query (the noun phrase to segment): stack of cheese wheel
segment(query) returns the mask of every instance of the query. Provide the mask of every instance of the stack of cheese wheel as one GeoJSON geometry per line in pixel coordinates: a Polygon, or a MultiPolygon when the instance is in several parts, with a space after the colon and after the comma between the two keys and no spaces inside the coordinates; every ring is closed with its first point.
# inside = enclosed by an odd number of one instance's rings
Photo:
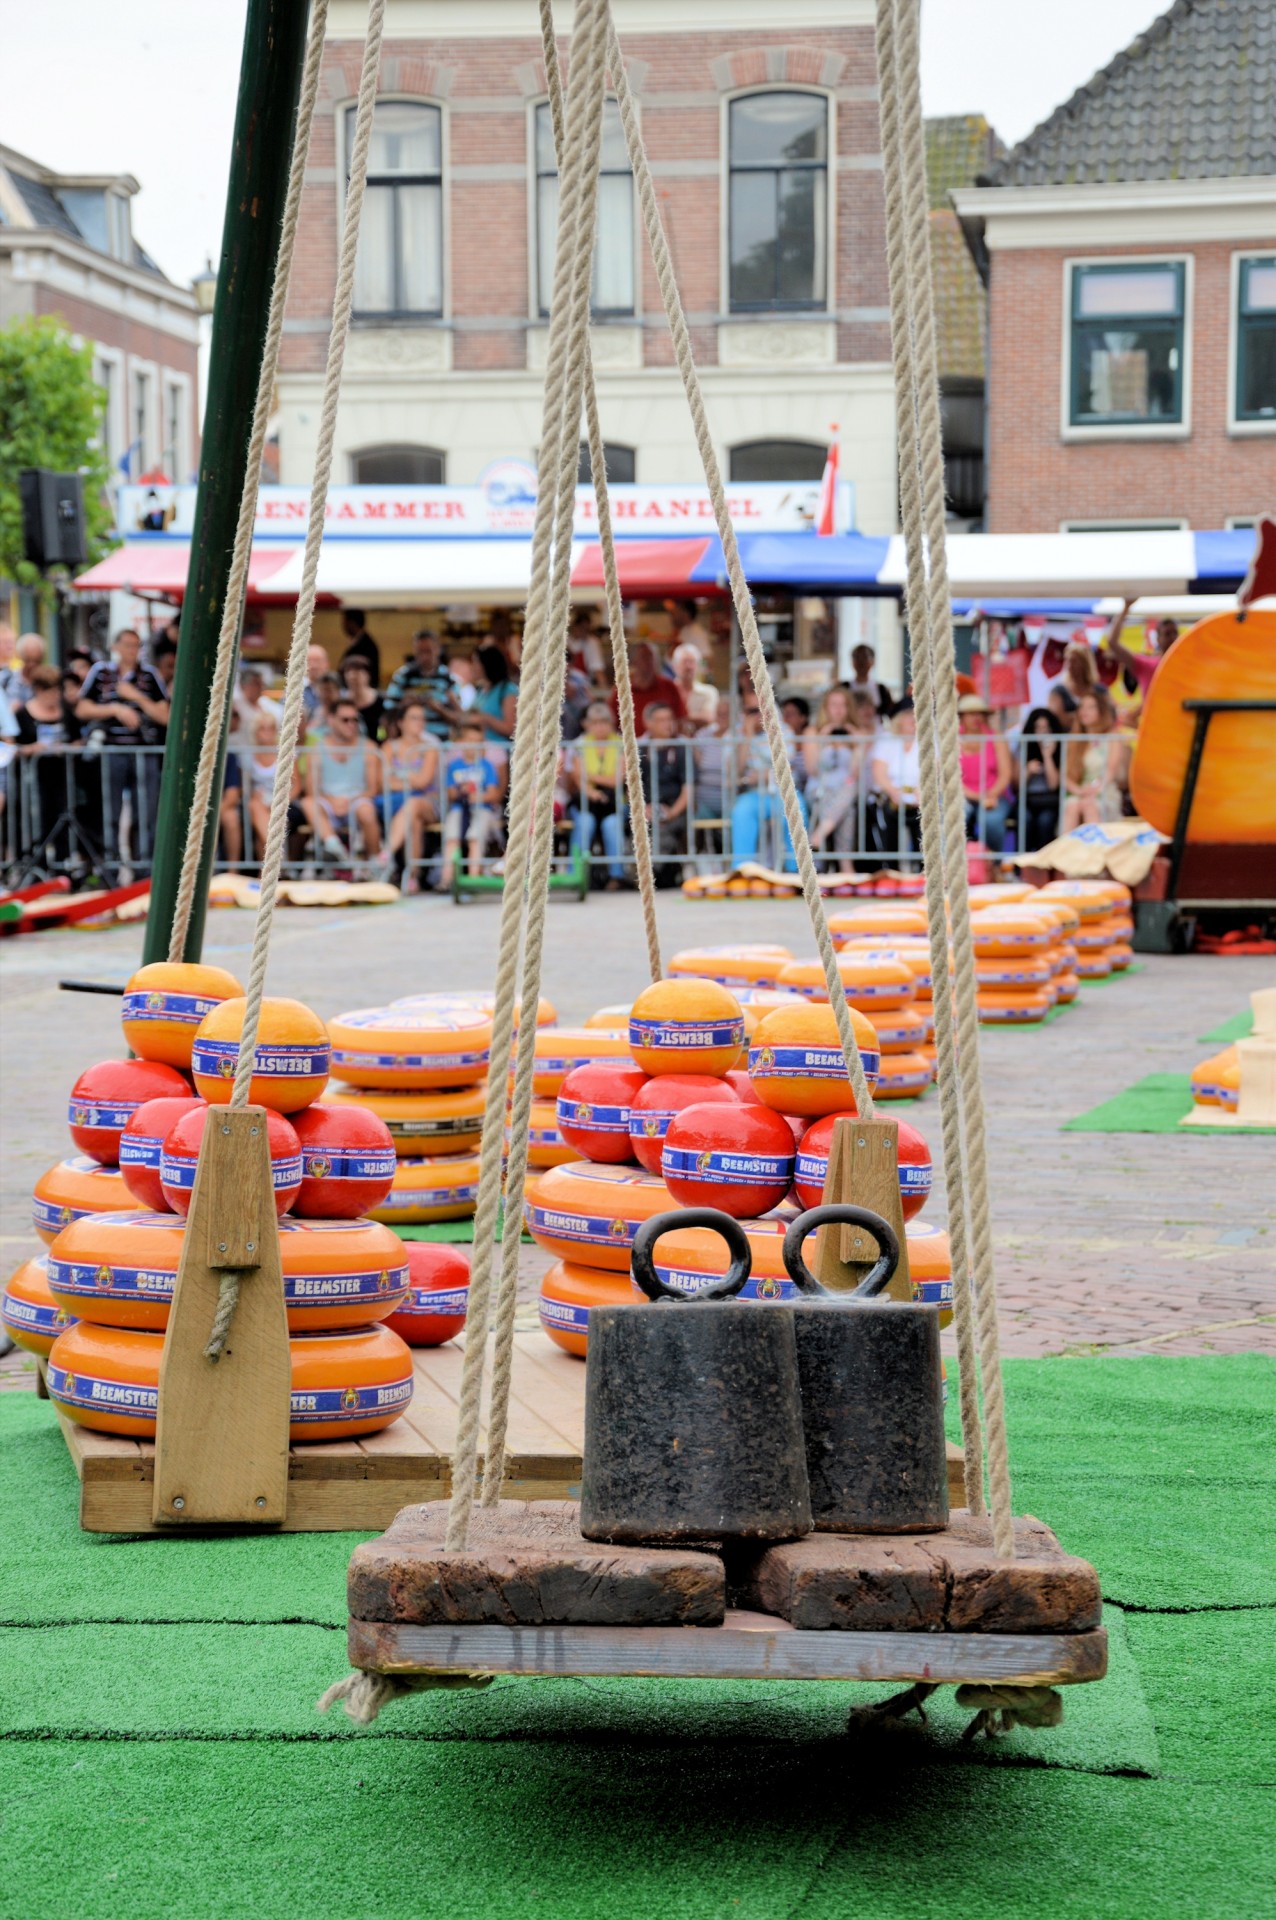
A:
{"type": "MultiPolygon", "coordinates": [[[[390,1129],[398,1162],[391,1191],[373,1212],[373,1217],[405,1226],[473,1216],[477,1196],[479,1147],[485,1103],[492,1020],[489,994],[457,992],[411,996],[385,1007],[356,1010],[328,1021],[335,1084],[324,1093],[323,1105],[364,1107],[390,1129]]],[[[543,1009],[552,1020],[553,1009],[543,1002],[543,1009]]]]}
{"type": "Polygon", "coordinates": [[[675,954],[669,963],[669,975],[674,978],[687,977],[711,980],[728,987],[734,992],[745,987],[774,988],[778,982],[780,971],[794,957],[785,946],[759,943],[688,949],[675,954]]]}
{"type": "Polygon", "coordinates": [[[75,1320],[55,1299],[49,1288],[47,1273],[48,1256],[42,1255],[24,1261],[11,1276],[4,1291],[0,1320],[15,1343],[32,1353],[46,1357],[56,1337],[75,1320]]]}
{"type": "MultiPolygon", "coordinates": [[[[930,1037],[931,1019],[917,1010],[915,974],[904,958],[847,947],[838,954],[838,967],[848,1004],[869,1018],[878,1036],[881,1059],[875,1097],[884,1100],[917,1097],[930,1083],[933,1071],[931,1059],[920,1051],[930,1037]]],[[[793,962],[781,976],[781,984],[818,1002],[827,1002],[827,984],[821,962],[793,962]]]]}
{"type": "Polygon", "coordinates": [[[1022,1024],[1042,1021],[1053,1005],[1054,951],[1059,945],[1056,926],[1048,915],[1037,914],[1028,906],[986,907],[971,915],[971,931],[975,958],[979,1020],[985,1024],[1022,1024]]]}
{"type": "Polygon", "coordinates": [[[1119,948],[1121,967],[1127,966],[1132,955],[1128,946],[1128,936],[1132,929],[1129,907],[1130,891],[1119,883],[1099,879],[1051,881],[1040,890],[1041,900],[1064,903],[1078,914],[1080,923],[1073,936],[1077,957],[1076,971],[1082,981],[1109,978],[1114,970],[1114,956],[1119,948]]]}
{"type": "Polygon", "coordinates": [[[1236,1045],[1232,1044],[1198,1064],[1192,1072],[1191,1079],[1193,1103],[1198,1106],[1215,1107],[1237,1112],[1239,1105],[1240,1077],[1239,1057],[1236,1045]]]}

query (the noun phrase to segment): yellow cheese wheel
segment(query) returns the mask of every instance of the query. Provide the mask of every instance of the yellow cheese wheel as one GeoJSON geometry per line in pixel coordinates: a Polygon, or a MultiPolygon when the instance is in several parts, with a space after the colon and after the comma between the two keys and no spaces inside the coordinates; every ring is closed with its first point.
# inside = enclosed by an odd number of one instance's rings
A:
{"type": "Polygon", "coordinates": [[[409,1009],[386,1007],[354,1010],[327,1022],[332,1048],[331,1069],[334,1077],[356,1087],[409,1091],[471,1086],[483,1079],[487,1072],[491,1040],[491,1017],[484,1009],[457,1004],[444,1008],[409,1009]]]}
{"type": "Polygon", "coordinates": [[[1043,1020],[1053,1004],[1051,996],[1044,988],[1016,991],[1002,989],[980,989],[977,994],[978,1017],[981,1024],[1030,1024],[1043,1020]]]}
{"type": "Polygon", "coordinates": [[[599,1029],[611,1032],[623,1033],[627,1039],[629,1018],[632,1002],[627,1001],[606,1006],[589,1015],[583,1025],[588,1029],[599,1029]]]}
{"type": "Polygon", "coordinates": [[[872,1015],[872,1023],[877,1034],[884,1065],[886,1056],[916,1051],[930,1040],[934,1031],[933,1010],[928,1002],[924,1009],[912,1004],[872,1015]]]}
{"type": "Polygon", "coordinates": [[[125,1041],[137,1057],[190,1070],[194,1034],[205,1016],[224,1000],[241,997],[245,990],[232,974],[222,968],[200,963],[153,962],[136,971],[127,982],[122,1003],[122,1022],[125,1041]]]}
{"type": "MultiPolygon", "coordinates": [[[[879,1011],[903,1007],[915,999],[914,973],[903,960],[876,953],[872,956],[852,950],[843,950],[838,955],[838,969],[848,1003],[873,1018],[879,1011]]],[[[822,962],[815,960],[791,962],[781,973],[780,985],[815,1001],[828,1001],[827,983],[822,962]]]]}
{"type": "Polygon", "coordinates": [[[667,971],[674,977],[687,976],[711,980],[728,987],[773,986],[777,983],[779,972],[793,957],[788,948],[781,945],[758,943],[686,949],[674,955],[667,971]]]}
{"type": "Polygon", "coordinates": [[[1079,979],[1075,971],[1068,969],[1055,976],[1053,984],[1056,994],[1057,1004],[1062,1005],[1070,1004],[1076,1000],[1079,990],[1079,979]]]}
{"type": "Polygon", "coordinates": [[[677,1208],[664,1182],[631,1165],[577,1161],[549,1169],[527,1185],[526,1225],[536,1242],[555,1257],[582,1265],[627,1272],[634,1233],[639,1224],[656,1214],[677,1208]]]}
{"type": "Polygon", "coordinates": [[[414,1225],[443,1220],[469,1218],[475,1213],[479,1174],[479,1154],[474,1152],[399,1158],[390,1193],[381,1205],[371,1210],[370,1219],[394,1225],[414,1225]]]}
{"type": "Polygon", "coordinates": [[[1198,1105],[1217,1106],[1233,1112],[1239,1108],[1240,1073],[1239,1056],[1236,1045],[1232,1044],[1198,1064],[1193,1070],[1191,1078],[1193,1102],[1198,1105]]]}
{"type": "Polygon", "coordinates": [[[1026,907],[987,908],[971,915],[971,930],[974,953],[980,958],[1022,957],[1047,950],[1056,941],[1056,930],[1049,920],[1026,907]]]}
{"type": "Polygon", "coordinates": [[[1038,890],[1030,884],[1022,882],[985,882],[971,885],[968,889],[968,901],[972,911],[986,906],[1009,905],[1021,904],[1031,898],[1038,890]]]}
{"type": "MultiPolygon", "coordinates": [[[[496,997],[494,991],[474,989],[457,989],[411,995],[397,999],[390,1003],[391,1008],[411,1011],[450,1010],[458,1008],[485,1013],[490,1019],[494,1013],[496,997]]],[[[558,1019],[556,1009],[548,999],[541,997],[538,1001],[537,1026],[554,1025],[558,1019]]],[[[514,1004],[514,1023],[517,1027],[521,1003],[516,1000],[514,1004]]]]}
{"type": "Polygon", "coordinates": [[[63,1228],[75,1220],[91,1214],[140,1209],[117,1167],[105,1167],[88,1156],[78,1155],[57,1163],[42,1175],[34,1188],[32,1213],[34,1230],[46,1244],[51,1244],[63,1228]]]}
{"type": "Polygon", "coordinates": [[[11,1276],[4,1291],[0,1317],[5,1329],[17,1345],[39,1355],[47,1355],[56,1337],[74,1322],[74,1318],[55,1299],[48,1285],[46,1254],[26,1260],[11,1276]]]}
{"type": "Polygon", "coordinates": [[[1081,879],[1061,879],[1047,882],[1039,891],[1042,901],[1060,900],[1077,912],[1083,921],[1103,917],[1109,911],[1112,897],[1105,883],[1097,880],[1081,879]]]}
{"type": "Polygon", "coordinates": [[[560,1260],[550,1267],[542,1280],[538,1304],[541,1325],[551,1341],[569,1353],[585,1358],[590,1312],[593,1307],[601,1305],[640,1305],[646,1303],[646,1297],[627,1274],[560,1260]]]}
{"type": "Polygon", "coordinates": [[[400,1158],[447,1152],[477,1145],[481,1136],[486,1097],[484,1085],[428,1091],[402,1092],[345,1088],[331,1082],[321,1101],[323,1105],[362,1107],[383,1121],[390,1133],[400,1158]]]}
{"type": "MultiPolygon", "coordinates": [[[[248,1100],[284,1114],[300,1110],[320,1097],[328,1081],[330,1046],[322,1020],[297,1000],[268,997],[262,1000],[248,1100]]],[[[211,1104],[229,1104],[233,1087],[246,1002],[241,997],[221,1002],[204,1017],[195,1033],[192,1049],[192,1070],[196,1091],[211,1104]]]]}
{"type": "MultiPolygon", "coordinates": [[[[580,1159],[579,1151],[565,1141],[559,1129],[556,1100],[533,1100],[529,1118],[527,1164],[530,1169],[543,1170],[580,1159]]],[[[511,1131],[508,1110],[505,1131],[505,1147],[508,1155],[511,1131]]]]}
{"type": "MultiPolygon", "coordinates": [[[[534,1047],[533,1094],[541,1100],[555,1100],[568,1074],[576,1067],[603,1060],[615,1060],[630,1064],[629,1035],[600,1028],[557,1027],[537,1032],[534,1047]]],[[[514,1059],[511,1055],[511,1087],[513,1080],[514,1059]]]]}
{"type": "Polygon", "coordinates": [[[638,1067],[651,1076],[677,1072],[720,1076],[740,1065],[745,1043],[745,1025],[739,1003],[729,989],[717,981],[679,977],[661,980],[644,989],[636,998],[630,1011],[629,1048],[638,1067]]]}
{"type": "MultiPolygon", "coordinates": [[[[791,1008],[776,1008],[759,1025],[749,1046],[748,1069],[753,1089],[763,1103],[787,1114],[812,1116],[848,1110],[854,1103],[834,1010],[829,1004],[809,1003],[791,1008]]],[[[850,1007],[851,1021],[870,1092],[878,1077],[880,1054],[876,1032],[867,1016],[850,1007]]]]}
{"type": "Polygon", "coordinates": [[[925,1056],[916,1051],[882,1054],[877,1084],[873,1089],[874,1099],[880,1101],[917,1097],[930,1085],[933,1076],[930,1063],[925,1056]]]}
{"type": "MultiPolygon", "coordinates": [[[[413,1394],[412,1351],[390,1328],[375,1325],[336,1333],[302,1334],[291,1339],[290,1443],[354,1439],[386,1428],[404,1412],[413,1394]]],[[[145,1440],[154,1437],[158,1404],[159,1375],[164,1343],[163,1334],[80,1323],[59,1336],[48,1358],[48,1387],[51,1398],[66,1416],[89,1428],[145,1440]]]]}
{"type": "Polygon", "coordinates": [[[850,940],[860,936],[926,935],[928,922],[924,907],[906,902],[892,903],[877,901],[844,908],[829,916],[828,923],[835,946],[842,947],[850,940]]]}

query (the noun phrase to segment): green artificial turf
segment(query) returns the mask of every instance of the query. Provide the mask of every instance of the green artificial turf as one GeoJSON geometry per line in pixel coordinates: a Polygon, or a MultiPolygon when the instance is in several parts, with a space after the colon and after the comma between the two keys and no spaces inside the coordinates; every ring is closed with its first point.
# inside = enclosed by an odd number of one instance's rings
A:
{"type": "Polygon", "coordinates": [[[1200,1045],[1222,1047],[1243,1038],[1249,1037],[1253,1030],[1253,1011],[1244,1011],[1223,1022],[1199,1038],[1200,1045]]]}
{"type": "MultiPolygon", "coordinates": [[[[1179,1123],[1193,1107],[1190,1074],[1153,1074],[1144,1077],[1117,1095],[1063,1124],[1061,1130],[1110,1133],[1176,1134],[1181,1131],[1179,1123]]],[[[1276,1134],[1276,1128],[1244,1126],[1192,1129],[1193,1137],[1225,1138],[1235,1134],[1276,1134]]]]}

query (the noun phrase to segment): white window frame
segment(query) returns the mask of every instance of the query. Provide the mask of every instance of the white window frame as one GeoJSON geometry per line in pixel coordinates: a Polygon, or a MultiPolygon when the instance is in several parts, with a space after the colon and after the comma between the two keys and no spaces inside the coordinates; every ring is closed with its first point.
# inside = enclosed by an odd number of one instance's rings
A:
{"type": "MultiPolygon", "coordinates": [[[[191,449],[191,384],[188,374],[165,367],[161,371],[161,437],[166,436],[169,394],[174,392],[179,395],[177,414],[177,442],[173,449],[172,478],[175,485],[185,484],[190,476],[192,466],[191,449]]],[[[165,447],[161,447],[161,456],[169,450],[165,447]]]]}
{"type": "MultiPolygon", "coordinates": [[[[536,123],[538,109],[548,104],[548,95],[543,93],[528,98],[526,116],[527,229],[527,318],[533,326],[548,328],[549,317],[539,311],[538,288],[539,253],[536,123]]],[[[636,185],[631,171],[633,263],[633,308],[626,314],[609,313],[590,323],[608,327],[627,327],[640,325],[642,316],[644,232],[636,185]]],[[[641,103],[635,102],[635,119],[641,128],[641,103]]],[[[605,98],[614,102],[615,95],[609,92],[605,98]]]]}
{"type": "Polygon", "coordinates": [[[1194,255],[1183,251],[1067,256],[1062,263],[1063,277],[1060,407],[1060,434],[1064,442],[1186,440],[1192,436],[1194,293],[1194,255]],[[1119,266],[1183,266],[1183,327],[1182,422],[1175,423],[1151,421],[1145,424],[1124,422],[1107,425],[1075,425],[1071,424],[1073,279],[1076,268],[1119,266]]]}
{"type": "Polygon", "coordinates": [[[720,313],[724,322],[735,324],[803,324],[836,311],[837,257],[838,101],[834,91],[805,83],[771,81],[742,87],[723,93],[720,100],[719,145],[720,313]],[[823,307],[732,312],[730,297],[730,107],[736,101],[749,96],[777,93],[803,93],[823,98],[826,108],[826,289],[823,307]]]}
{"type": "Polygon", "coordinates": [[[1256,529],[1260,515],[1256,514],[1228,515],[1224,517],[1224,530],[1251,530],[1256,529]]]}
{"type": "Polygon", "coordinates": [[[108,398],[102,421],[102,442],[105,455],[115,477],[118,462],[127,443],[121,438],[121,412],[128,414],[130,410],[125,356],[122,350],[104,346],[94,341],[94,360],[113,369],[113,386],[104,390],[108,398]]]}
{"type": "Polygon", "coordinates": [[[1259,421],[1239,420],[1236,413],[1240,326],[1239,302],[1240,294],[1240,271],[1243,261],[1269,257],[1276,251],[1276,247],[1247,247],[1233,252],[1230,259],[1227,379],[1227,431],[1230,437],[1268,437],[1276,435],[1276,418],[1259,421]]]}
{"type": "Polygon", "coordinates": [[[1179,531],[1190,530],[1190,521],[1185,517],[1166,515],[1127,519],[1115,518],[1069,519],[1060,522],[1060,533],[1087,533],[1117,531],[1179,531]]]}
{"type": "MultiPolygon", "coordinates": [[[[124,445],[121,452],[132,446],[134,439],[133,430],[135,407],[134,381],[142,375],[147,381],[147,399],[138,470],[139,474],[156,466],[156,443],[158,435],[157,410],[160,398],[159,389],[160,370],[156,362],[130,356],[128,362],[127,385],[127,411],[124,445]]],[[[130,461],[130,481],[134,478],[130,461]]]]}
{"type": "MultiPolygon", "coordinates": [[[[391,329],[398,327],[438,328],[451,318],[450,117],[448,101],[425,94],[396,91],[376,94],[376,106],[395,104],[425,105],[438,110],[440,118],[441,310],[439,314],[404,317],[352,314],[352,324],[360,328],[391,329]]],[[[357,106],[357,97],[351,96],[337,103],[335,110],[335,149],[337,157],[335,187],[338,248],[344,226],[345,203],[349,158],[346,142],[347,113],[357,106]]]]}

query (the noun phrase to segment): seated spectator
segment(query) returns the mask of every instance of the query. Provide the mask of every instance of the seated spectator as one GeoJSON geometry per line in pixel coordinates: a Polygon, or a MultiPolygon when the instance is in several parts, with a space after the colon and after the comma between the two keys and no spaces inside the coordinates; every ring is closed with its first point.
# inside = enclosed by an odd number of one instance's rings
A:
{"type": "MultiPolygon", "coordinates": [[[[263,708],[254,715],[247,748],[240,756],[241,776],[246,783],[248,816],[258,860],[264,853],[278,767],[279,727],[273,711],[263,708]]],[[[300,788],[300,769],[294,765],[290,806],[290,826],[300,826],[306,817],[302,808],[295,804],[300,788]]]]}
{"type": "Polygon", "coordinates": [[[580,607],[573,610],[568,642],[569,665],[584,676],[591,690],[604,688],[606,684],[606,669],[605,656],[601,642],[595,630],[592,612],[588,607],[580,607]]]}
{"type": "Polygon", "coordinates": [[[378,688],[381,682],[381,664],[378,644],[367,630],[366,615],[362,610],[347,608],[341,615],[341,627],[345,644],[340,663],[341,669],[353,657],[363,658],[367,662],[370,686],[378,688]]]}
{"type": "Polygon", "coordinates": [[[698,677],[703,665],[703,655],[694,643],[687,641],[675,647],[671,659],[674,683],[681,694],[685,711],[684,731],[694,734],[714,724],[718,711],[720,698],[718,689],[705,679],[698,677]]]}
{"type": "Polygon", "coordinates": [[[446,761],[445,784],[448,807],[444,826],[443,869],[438,885],[442,891],[449,888],[462,844],[466,847],[468,872],[472,876],[480,875],[489,843],[497,839],[500,831],[500,808],[503,796],[504,770],[488,750],[485,720],[475,717],[463,721],[456,731],[456,743],[446,761]]]}
{"type": "Polygon", "coordinates": [[[1064,687],[1078,704],[1084,695],[1098,685],[1098,677],[1094,652],[1085,637],[1068,641],[1065,649],[1062,679],[1064,687]]]}
{"type": "Polygon", "coordinates": [[[1010,808],[1013,765],[1006,741],[991,729],[991,709],[978,694],[967,694],[958,700],[958,721],[962,742],[960,764],[963,789],[966,800],[966,839],[978,840],[993,853],[1003,852],[1010,808]]]}
{"type": "Polygon", "coordinates": [[[307,649],[306,662],[306,681],[303,691],[303,711],[308,728],[319,723],[315,717],[325,711],[321,693],[321,685],[331,670],[328,656],[323,646],[313,642],[307,649]]]}
{"type": "Polygon", "coordinates": [[[489,743],[508,745],[514,736],[518,699],[518,686],[513,677],[507,656],[499,645],[485,644],[477,649],[472,657],[475,673],[476,694],[471,714],[483,717],[485,740],[489,743]]]}
{"type": "Polygon", "coordinates": [[[221,857],[228,866],[237,867],[242,863],[244,836],[244,798],[243,789],[244,771],[239,750],[231,748],[226,754],[221,799],[219,805],[219,828],[221,857]]]}
{"type": "Polygon", "coordinates": [[[1074,731],[1077,703],[1071,694],[1060,681],[1050,688],[1046,698],[1046,706],[1059,723],[1059,730],[1064,733],[1074,731]]]}
{"type": "Polygon", "coordinates": [[[30,668],[27,697],[11,708],[14,747],[20,761],[33,761],[34,790],[31,794],[30,836],[32,847],[50,851],[54,864],[68,865],[73,852],[69,828],[62,818],[75,813],[75,765],[67,756],[67,749],[79,735],[73,712],[63,693],[62,677],[57,667],[39,664],[30,668]]]}
{"type": "Polygon", "coordinates": [[[726,737],[731,719],[725,702],[720,702],[715,721],[696,734],[692,751],[693,783],[693,818],[698,823],[710,822],[707,833],[713,835],[713,843],[721,852],[721,823],[725,821],[730,787],[732,748],[726,737]]]}
{"type": "Polygon", "coordinates": [[[623,886],[624,868],[621,860],[624,820],[620,799],[621,745],[607,702],[594,701],[585,712],[583,736],[576,742],[569,762],[572,778],[577,846],[588,857],[599,845],[608,859],[606,890],[617,891],[623,886]]]}
{"type": "Polygon", "coordinates": [[[404,892],[415,893],[421,889],[419,869],[423,858],[425,831],[440,822],[437,796],[438,748],[426,728],[426,711],[423,697],[409,693],[400,711],[397,731],[385,748],[387,767],[386,787],[380,798],[383,826],[388,837],[385,861],[388,870],[396,855],[404,855],[404,892]]]}
{"type": "Polygon", "coordinates": [[[707,663],[712,653],[712,636],[699,620],[697,604],[693,599],[666,602],[674,635],[675,647],[685,644],[694,645],[702,661],[707,663]]]}
{"type": "Polygon", "coordinates": [[[1028,712],[1021,729],[1020,781],[1024,808],[1024,851],[1036,851],[1054,839],[1059,831],[1063,752],[1062,737],[1067,730],[1048,707],[1037,707],[1028,712]]]}
{"type": "Polygon", "coordinates": [[[663,888],[675,886],[681,882],[681,858],[687,848],[687,813],[690,791],[687,775],[687,750],[676,738],[677,715],[668,700],[649,699],[644,706],[646,744],[641,755],[644,810],[651,829],[655,886],[663,888]]]}
{"type": "Polygon", "coordinates": [[[867,644],[860,644],[852,649],[851,657],[852,677],[848,687],[852,695],[863,695],[870,699],[880,720],[889,719],[895,709],[895,703],[888,689],[874,676],[875,650],[867,644]]]}
{"type": "Polygon", "coordinates": [[[346,693],[358,709],[360,729],[374,743],[381,739],[383,712],[383,701],[372,682],[367,659],[360,653],[350,653],[342,663],[341,676],[346,693]]]}
{"type": "MultiPolygon", "coordinates": [[[[641,641],[630,647],[628,653],[634,707],[635,733],[642,738],[648,731],[646,718],[648,705],[658,703],[672,710],[676,731],[687,716],[682,691],[678,684],[661,673],[657,653],[651,642],[641,641]]],[[[611,697],[612,713],[619,719],[617,697],[614,690],[611,697]]]]}
{"type": "Polygon", "coordinates": [[[919,851],[921,842],[919,804],[920,772],[914,704],[910,695],[897,702],[889,726],[878,735],[870,751],[870,777],[875,799],[869,825],[870,844],[877,853],[894,858],[902,851],[919,851]]]}
{"type": "Polygon", "coordinates": [[[43,636],[36,632],[29,632],[20,636],[12,648],[13,664],[5,666],[0,675],[0,689],[6,695],[10,709],[14,710],[28,700],[35,688],[34,673],[46,663],[46,645],[43,636]]]}
{"type": "Polygon", "coordinates": [[[1096,685],[1078,701],[1075,732],[1080,736],[1067,744],[1064,759],[1064,781],[1066,796],[1061,831],[1070,832],[1079,825],[1118,820],[1122,815],[1130,747],[1118,734],[1115,708],[1107,689],[1096,685]]]}
{"type": "Polygon", "coordinates": [[[452,654],[447,661],[447,670],[452,683],[451,699],[457,710],[463,714],[471,710],[474,705],[476,694],[474,664],[468,655],[452,654]]]}
{"type": "Polygon", "coordinates": [[[868,745],[872,738],[877,712],[870,698],[862,695],[853,699],[848,687],[838,683],[824,695],[815,727],[807,731],[800,742],[806,780],[804,789],[812,823],[810,844],[819,853],[831,846],[839,855],[850,855],[857,840],[857,802],[863,789],[868,745]]]}
{"type": "Polygon", "coordinates": [[[803,737],[809,732],[811,712],[810,703],[804,696],[790,695],[780,702],[780,716],[791,742],[790,759],[796,787],[800,793],[805,789],[807,773],[805,759],[802,749],[803,737]]]}
{"type": "MultiPolygon", "coordinates": [[[[796,859],[779,795],[770,787],[773,771],[769,744],[764,731],[758,694],[751,687],[743,696],[740,709],[741,739],[737,748],[736,782],[738,795],[732,810],[732,852],[735,866],[756,860],[763,828],[777,821],[783,824],[784,839],[783,870],[796,870],[796,859]]],[[[808,819],[806,801],[800,792],[797,797],[804,822],[808,819]]],[[[781,725],[786,749],[792,751],[792,735],[781,725]]]]}
{"type": "Polygon", "coordinates": [[[165,690],[152,670],[141,663],[141,638],[134,629],[123,629],[116,637],[110,662],[98,662],[85,677],[75,715],[102,748],[100,767],[103,818],[107,860],[119,859],[121,874],[132,871],[132,862],[148,868],[159,789],[159,755],[137,752],[160,742],[171,710],[165,690]],[[132,813],[132,851],[121,844],[121,819],[127,799],[132,813]]]}
{"type": "Polygon", "coordinates": [[[381,789],[381,761],[377,752],[360,732],[358,710],[349,696],[339,696],[334,703],[326,732],[304,756],[301,806],[317,842],[328,857],[345,863],[349,855],[338,830],[345,831],[353,854],[354,833],[357,826],[368,858],[377,858],[382,846],[375,800],[381,789]]]}
{"type": "Polygon", "coordinates": [[[394,717],[410,692],[422,696],[429,732],[445,741],[459,710],[454,703],[452,678],[442,662],[439,641],[429,630],[422,629],[413,634],[411,656],[393,674],[384,695],[384,714],[387,719],[394,717]]]}
{"type": "MultiPolygon", "coordinates": [[[[164,691],[166,697],[170,698],[177,662],[177,647],[173,629],[170,625],[153,644],[151,652],[152,668],[164,691]]],[[[166,738],[167,728],[166,724],[163,730],[166,738]]]]}

